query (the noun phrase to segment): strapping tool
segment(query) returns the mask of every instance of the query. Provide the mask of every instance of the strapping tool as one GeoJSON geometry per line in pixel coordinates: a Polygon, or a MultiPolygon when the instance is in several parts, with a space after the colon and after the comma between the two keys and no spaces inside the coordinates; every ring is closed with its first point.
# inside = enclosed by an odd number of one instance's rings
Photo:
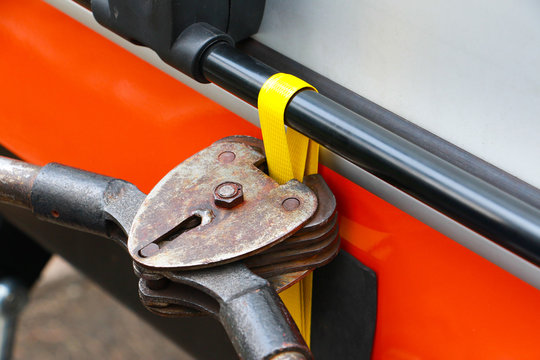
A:
{"type": "Polygon", "coordinates": [[[131,183],[53,163],[42,168],[6,158],[0,158],[0,201],[28,208],[41,219],[105,236],[116,241],[128,250],[134,261],[135,273],[140,277],[139,292],[143,304],[154,313],[171,317],[211,315],[222,323],[240,357],[244,359],[310,359],[312,355],[277,293],[302,279],[309,271],[330,261],[337,253],[339,246],[335,217],[335,199],[322,178],[317,175],[307,176],[303,184],[295,179],[281,185],[265,174],[266,160],[260,140],[244,137],[234,137],[221,140],[186,160],[162,179],[147,197],[131,183]]]}

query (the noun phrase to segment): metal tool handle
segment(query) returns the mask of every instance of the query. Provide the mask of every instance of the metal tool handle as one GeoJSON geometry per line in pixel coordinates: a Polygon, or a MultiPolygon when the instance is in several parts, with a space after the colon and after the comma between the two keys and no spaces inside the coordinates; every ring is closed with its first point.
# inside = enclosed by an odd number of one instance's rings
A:
{"type": "MultiPolygon", "coordinates": [[[[146,196],[133,185],[125,181],[108,177],[53,163],[42,168],[11,159],[0,157],[0,201],[31,209],[40,219],[114,238],[110,225],[113,220],[120,231],[124,233],[123,244],[137,210],[146,196]]],[[[219,317],[239,355],[243,359],[263,360],[312,359],[310,352],[290,315],[278,296],[267,281],[253,274],[244,264],[236,263],[214,268],[183,272],[172,277],[201,290],[214,297],[220,304],[219,317]]]]}
{"type": "Polygon", "coordinates": [[[245,293],[222,304],[219,315],[222,323],[241,359],[267,360],[284,359],[312,359],[312,356],[296,325],[279,297],[274,290],[267,286],[266,287],[245,293]]]}
{"type": "Polygon", "coordinates": [[[87,232],[93,233],[118,240],[124,246],[131,223],[136,212],[146,196],[132,184],[123,180],[109,177],[54,163],[41,167],[5,157],[0,157],[0,202],[11,204],[32,210],[40,219],[87,232]]]}
{"type": "Polygon", "coordinates": [[[291,316],[278,295],[270,285],[268,281],[253,274],[243,263],[238,262],[215,267],[197,270],[173,272],[166,273],[165,276],[174,282],[185,284],[201,291],[209,295],[219,303],[219,312],[215,314],[222,324],[241,359],[258,360],[270,360],[291,358],[296,359],[312,359],[311,353],[291,316]]]}
{"type": "Polygon", "coordinates": [[[0,202],[30,209],[31,207],[31,189],[41,167],[16,160],[0,156],[0,202]]]}

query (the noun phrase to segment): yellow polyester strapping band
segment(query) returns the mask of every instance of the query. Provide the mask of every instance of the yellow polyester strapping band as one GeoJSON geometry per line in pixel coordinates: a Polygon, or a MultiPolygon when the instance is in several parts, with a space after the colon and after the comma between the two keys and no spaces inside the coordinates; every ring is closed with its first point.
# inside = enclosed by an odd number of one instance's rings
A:
{"type": "MultiPolygon", "coordinates": [[[[319,145],[293,129],[289,128],[285,132],[284,117],[286,108],[293,96],[303,90],[317,91],[314,87],[300,79],[288,74],[278,73],[267,80],[260,91],[258,99],[259,114],[269,173],[280,185],[294,178],[302,182],[304,175],[318,173],[318,161],[319,145]]],[[[310,345],[312,287],[313,278],[311,272],[305,279],[279,294],[295,321],[307,344],[310,345]]]]}

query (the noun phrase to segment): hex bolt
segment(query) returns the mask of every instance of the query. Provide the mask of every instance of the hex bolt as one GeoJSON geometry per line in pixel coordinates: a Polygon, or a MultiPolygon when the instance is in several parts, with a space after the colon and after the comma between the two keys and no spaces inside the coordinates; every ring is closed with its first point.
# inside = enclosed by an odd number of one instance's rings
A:
{"type": "Polygon", "coordinates": [[[244,199],[243,196],[242,185],[234,182],[225,182],[220,184],[215,188],[214,193],[214,202],[216,206],[223,208],[232,208],[242,203],[244,199]]]}

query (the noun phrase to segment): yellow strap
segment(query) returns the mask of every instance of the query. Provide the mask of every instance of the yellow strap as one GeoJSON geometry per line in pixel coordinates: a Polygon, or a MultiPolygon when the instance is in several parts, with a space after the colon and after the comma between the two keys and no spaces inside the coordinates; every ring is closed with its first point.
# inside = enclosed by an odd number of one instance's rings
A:
{"type": "MultiPolygon", "coordinates": [[[[310,90],[317,91],[312,86],[300,79],[288,74],[278,73],[267,80],[260,91],[258,99],[259,114],[269,173],[278,183],[282,184],[294,178],[302,182],[304,175],[316,173],[318,169],[318,159],[319,145],[305,136],[290,128],[285,131],[284,120],[285,110],[292,97],[302,90],[310,90]]],[[[305,279],[280,294],[309,347],[310,343],[312,284],[312,274],[310,273],[305,279]]]]}

